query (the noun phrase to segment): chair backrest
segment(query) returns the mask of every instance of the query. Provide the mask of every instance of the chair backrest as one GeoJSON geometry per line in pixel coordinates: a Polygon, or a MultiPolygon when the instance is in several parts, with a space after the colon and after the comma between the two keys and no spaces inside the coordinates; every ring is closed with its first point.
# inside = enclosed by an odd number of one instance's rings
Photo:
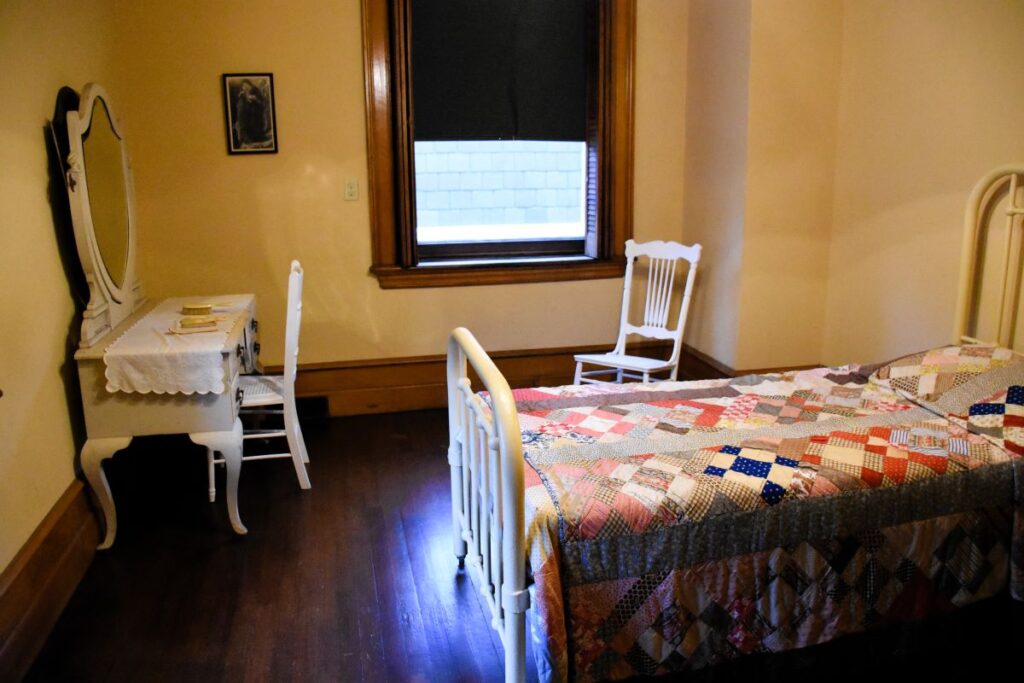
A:
{"type": "MultiPolygon", "coordinates": [[[[284,384],[285,396],[294,399],[294,384],[297,372],[297,360],[299,349],[299,335],[301,323],[303,278],[303,270],[298,260],[292,260],[288,288],[288,298],[285,333],[284,384]]],[[[289,404],[294,405],[294,401],[285,400],[286,409],[289,404]]]]}
{"type": "Polygon", "coordinates": [[[640,243],[628,239],[626,243],[627,268],[625,274],[619,334],[614,353],[625,353],[627,335],[634,334],[649,338],[673,341],[672,362],[678,360],[697,268],[702,248],[700,244],[689,246],[674,242],[656,241],[640,243]],[[648,262],[643,321],[641,325],[634,325],[629,322],[629,317],[634,263],[641,258],[646,258],[648,262]],[[676,274],[681,261],[688,261],[688,271],[680,302],[675,328],[668,328],[676,274]]]}

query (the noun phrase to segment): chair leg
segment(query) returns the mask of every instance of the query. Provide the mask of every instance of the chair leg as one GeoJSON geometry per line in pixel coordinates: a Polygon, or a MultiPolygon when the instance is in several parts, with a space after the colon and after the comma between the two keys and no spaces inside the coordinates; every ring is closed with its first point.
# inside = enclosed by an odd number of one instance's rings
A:
{"type": "Polygon", "coordinates": [[[650,383],[649,372],[645,371],[643,374],[643,377],[642,382],[645,383],[650,383]]]}
{"type": "MultiPolygon", "coordinates": [[[[285,416],[285,429],[289,450],[301,489],[311,489],[311,484],[305,464],[308,459],[300,427],[296,418],[294,423],[287,410],[285,416]]],[[[290,414],[295,415],[294,407],[290,414]]]]}
{"type": "Polygon", "coordinates": [[[300,425],[296,423],[295,427],[297,434],[297,440],[299,447],[302,460],[303,463],[308,464],[309,462],[309,458],[307,450],[305,446],[304,439],[300,425]]]}
{"type": "Polygon", "coordinates": [[[621,368],[617,370],[616,375],[616,379],[617,383],[622,384],[623,382],[623,371],[621,368]]]}
{"type": "Polygon", "coordinates": [[[577,361],[574,379],[574,385],[578,385],[581,384],[582,370],[582,362],[577,361]]]}
{"type": "Polygon", "coordinates": [[[215,502],[216,497],[215,476],[215,469],[214,464],[215,454],[213,450],[207,447],[208,490],[209,500],[211,502],[215,502]]]}

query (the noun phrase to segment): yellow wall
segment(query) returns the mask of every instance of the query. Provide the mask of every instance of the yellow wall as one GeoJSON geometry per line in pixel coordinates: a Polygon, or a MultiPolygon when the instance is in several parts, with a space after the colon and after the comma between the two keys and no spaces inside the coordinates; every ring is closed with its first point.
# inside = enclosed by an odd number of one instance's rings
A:
{"type": "Polygon", "coordinates": [[[698,349],[737,369],[878,360],[949,340],[953,323],[963,210],[972,183],[992,166],[1024,158],[1024,138],[1017,132],[1024,105],[1024,74],[1017,48],[1024,26],[1024,3],[1009,1],[966,3],[953,0],[849,0],[829,2],[814,0],[691,0],[687,94],[687,151],[684,200],[685,238],[704,242],[705,250],[689,342],[698,349]]]}
{"type": "Polygon", "coordinates": [[[695,0],[691,1],[687,105],[687,146],[684,202],[686,239],[703,243],[704,251],[688,341],[697,349],[734,368],[754,368],[812,363],[820,353],[832,191],[842,14],[839,4],[808,0],[781,0],[771,3],[742,0],[695,0]]]}
{"type": "Polygon", "coordinates": [[[734,365],[739,329],[739,297],[744,233],[747,138],[748,81],[750,49],[750,0],[690,0],[686,106],[686,148],[684,200],[684,241],[701,243],[703,247],[686,339],[694,347],[729,365],[734,365]]]}
{"type": "Polygon", "coordinates": [[[777,0],[751,3],[750,61],[743,267],[739,305],[740,333],[734,368],[745,369],[792,366],[816,362],[820,358],[832,200],[832,179],[835,155],[842,16],[840,3],[817,0],[777,0]]]}
{"type": "Polygon", "coordinates": [[[1017,1],[961,2],[957,0],[851,0],[845,1],[833,228],[830,252],[824,362],[875,361],[950,340],[953,328],[963,211],[972,184],[993,166],[1024,159],[1024,136],[1020,133],[1024,102],[1024,67],[1020,48],[1024,27],[1024,3],[1017,1]]]}
{"type": "MultiPolygon", "coordinates": [[[[447,333],[458,324],[471,328],[487,349],[544,347],[612,342],[617,328],[620,280],[525,285],[384,291],[369,274],[370,248],[360,5],[356,0],[309,0],[305,2],[194,2],[186,9],[179,3],[133,3],[118,9],[117,40],[125,61],[132,64],[133,86],[112,94],[120,103],[135,166],[141,279],[151,296],[254,290],[260,303],[266,363],[277,363],[281,355],[287,268],[291,258],[302,260],[306,274],[301,361],[311,362],[443,353],[447,333]],[[221,72],[266,71],[274,72],[280,149],[277,155],[235,157],[226,155],[220,83],[221,72]],[[343,184],[348,176],[359,180],[360,201],[343,202],[343,184]]],[[[639,2],[636,96],[636,238],[679,239],[682,223],[682,152],[686,2],[639,2]]]]}
{"type": "MultiPolygon", "coordinates": [[[[0,570],[5,567],[73,479],[75,448],[70,415],[61,374],[74,308],[67,279],[62,268],[48,196],[48,175],[44,125],[53,112],[57,92],[63,84],[78,88],[90,80],[112,78],[111,3],[101,0],[68,3],[57,0],[8,0],[0,4],[0,79],[4,94],[0,115],[0,318],[0,388],[4,392],[0,402],[0,570]]],[[[80,406],[70,409],[80,417],[80,406]]]]}

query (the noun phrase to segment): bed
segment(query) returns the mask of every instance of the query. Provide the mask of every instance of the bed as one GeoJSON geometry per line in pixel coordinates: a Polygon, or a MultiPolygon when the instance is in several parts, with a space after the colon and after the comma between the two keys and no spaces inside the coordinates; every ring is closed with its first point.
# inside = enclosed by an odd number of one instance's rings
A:
{"type": "Polygon", "coordinates": [[[954,343],[874,366],[858,365],[691,382],[512,389],[468,330],[455,329],[448,346],[448,385],[454,553],[473,574],[506,650],[506,681],[525,679],[527,634],[531,635],[540,680],[609,680],[697,668],[749,653],[782,651],[823,643],[849,633],[942,612],[1005,592],[1024,600],[1024,358],[1012,349],[1020,286],[1024,164],[996,169],[978,183],[968,203],[954,343]],[[992,258],[995,233],[987,229],[995,207],[1006,213],[1004,256],[992,258]],[[974,338],[993,321],[993,344],[974,338]],[[995,300],[996,314],[981,310],[995,300]]]}

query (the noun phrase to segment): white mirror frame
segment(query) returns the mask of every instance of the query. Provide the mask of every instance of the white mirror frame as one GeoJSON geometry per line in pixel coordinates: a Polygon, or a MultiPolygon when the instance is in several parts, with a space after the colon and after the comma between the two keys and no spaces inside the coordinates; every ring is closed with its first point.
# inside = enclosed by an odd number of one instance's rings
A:
{"type": "Polygon", "coordinates": [[[89,83],[83,89],[78,110],[67,112],[67,125],[69,144],[65,182],[67,187],[78,254],[90,291],[90,299],[83,316],[80,346],[87,349],[135,311],[144,301],[135,268],[136,240],[134,225],[134,194],[130,164],[119,122],[105,89],[97,83],[89,83]],[[84,156],[82,135],[90,129],[94,107],[98,98],[103,101],[115,136],[120,140],[122,167],[128,216],[128,250],[125,272],[119,288],[111,277],[103,260],[96,237],[89,200],[87,172],[83,163],[84,156]]]}

